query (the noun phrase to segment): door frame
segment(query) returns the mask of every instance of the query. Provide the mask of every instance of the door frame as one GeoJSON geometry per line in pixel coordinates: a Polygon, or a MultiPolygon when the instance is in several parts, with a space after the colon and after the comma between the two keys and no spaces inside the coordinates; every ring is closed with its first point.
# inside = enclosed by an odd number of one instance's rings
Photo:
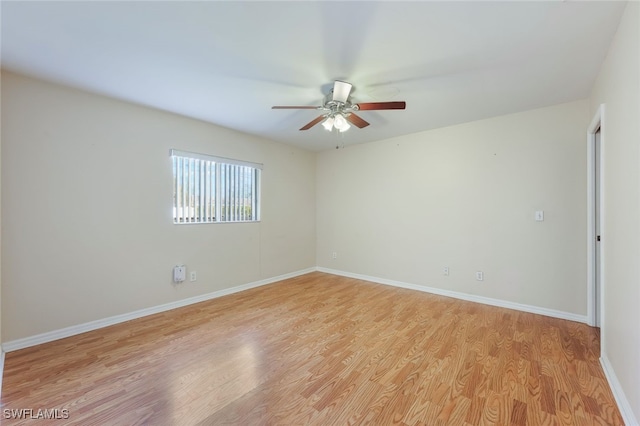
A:
{"type": "Polygon", "coordinates": [[[606,213],[603,207],[605,198],[604,184],[605,158],[605,104],[600,104],[587,130],[587,251],[587,315],[589,326],[601,327],[601,341],[604,328],[605,316],[604,302],[605,294],[604,263],[606,242],[605,223],[604,217],[606,213]],[[595,163],[596,159],[595,152],[595,135],[600,128],[600,155],[599,159],[600,165],[599,194],[600,234],[605,236],[600,242],[600,262],[599,313],[599,324],[597,324],[596,311],[596,246],[595,223],[595,163]]]}

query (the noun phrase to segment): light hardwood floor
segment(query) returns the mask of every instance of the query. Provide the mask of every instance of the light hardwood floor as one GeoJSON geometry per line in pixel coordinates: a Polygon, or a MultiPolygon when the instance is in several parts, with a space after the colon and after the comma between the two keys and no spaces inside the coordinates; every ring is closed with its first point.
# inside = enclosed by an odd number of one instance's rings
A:
{"type": "MultiPolygon", "coordinates": [[[[623,425],[622,420],[599,363],[599,331],[583,324],[488,306],[321,273],[312,273],[300,277],[7,354],[1,403],[3,409],[66,409],[70,418],[53,424],[110,425],[219,425],[223,424],[342,425],[352,424],[461,425],[623,425]]],[[[4,424],[49,424],[42,420],[32,422],[2,420],[4,424]]]]}

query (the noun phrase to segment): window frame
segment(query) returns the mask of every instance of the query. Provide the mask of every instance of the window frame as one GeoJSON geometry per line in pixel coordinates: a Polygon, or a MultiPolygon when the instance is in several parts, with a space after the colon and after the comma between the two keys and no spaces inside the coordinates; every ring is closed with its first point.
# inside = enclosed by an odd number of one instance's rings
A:
{"type": "Polygon", "coordinates": [[[250,223],[261,222],[261,194],[262,164],[223,157],[185,151],[175,149],[171,149],[170,154],[172,165],[173,196],[172,205],[172,219],[174,225],[197,224],[250,223]],[[251,207],[248,219],[241,211],[247,207],[251,207]],[[187,159],[189,170],[186,174],[183,168],[186,163],[183,159],[187,159]],[[185,175],[188,180],[186,194],[184,190],[184,181],[185,175]],[[237,204],[236,200],[241,197],[246,201],[237,204]],[[178,182],[181,175],[183,186],[178,182]],[[244,192],[249,184],[249,193],[244,192]],[[184,209],[189,209],[188,213],[184,215],[184,209]],[[235,207],[231,206],[227,201],[231,201],[235,207]],[[200,203],[205,200],[204,208],[200,203]],[[200,205],[191,207],[191,203],[200,205]],[[181,197],[184,203],[178,202],[181,197]],[[184,207],[186,203],[190,203],[188,207],[184,207]],[[181,209],[183,213],[178,215],[181,209]],[[248,205],[247,199],[251,200],[248,205]]]}

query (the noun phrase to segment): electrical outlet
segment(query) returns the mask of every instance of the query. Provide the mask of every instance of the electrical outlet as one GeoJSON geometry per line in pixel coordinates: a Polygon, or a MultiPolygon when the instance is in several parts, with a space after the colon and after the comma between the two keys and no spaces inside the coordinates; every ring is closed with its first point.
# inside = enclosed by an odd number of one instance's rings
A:
{"type": "Polygon", "coordinates": [[[190,274],[190,281],[193,282],[197,280],[197,275],[196,271],[191,271],[190,274]]]}
{"type": "Polygon", "coordinates": [[[483,272],[481,271],[477,271],[476,274],[476,280],[481,281],[483,281],[484,277],[483,276],[483,272]]]}
{"type": "Polygon", "coordinates": [[[332,259],[337,259],[337,252],[333,251],[335,252],[332,252],[332,259]]]}
{"type": "Polygon", "coordinates": [[[444,267],[443,270],[443,275],[448,276],[449,276],[449,267],[444,267]]]}

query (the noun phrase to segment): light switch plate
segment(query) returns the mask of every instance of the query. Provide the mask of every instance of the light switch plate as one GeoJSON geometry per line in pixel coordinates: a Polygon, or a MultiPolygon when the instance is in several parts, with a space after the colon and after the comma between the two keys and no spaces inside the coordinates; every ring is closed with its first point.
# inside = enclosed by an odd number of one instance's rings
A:
{"type": "Polygon", "coordinates": [[[536,211],[535,214],[535,220],[538,221],[544,221],[544,211],[536,211]]]}

